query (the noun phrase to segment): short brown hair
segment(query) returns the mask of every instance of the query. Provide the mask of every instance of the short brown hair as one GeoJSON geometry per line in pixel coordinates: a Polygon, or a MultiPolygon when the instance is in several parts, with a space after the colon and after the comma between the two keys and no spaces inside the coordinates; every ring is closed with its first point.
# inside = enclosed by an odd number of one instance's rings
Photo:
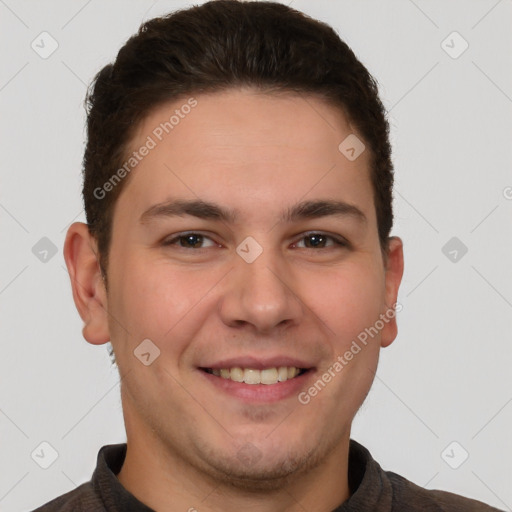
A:
{"type": "Polygon", "coordinates": [[[106,65],[96,76],[87,94],[87,141],[83,164],[83,198],[89,231],[97,239],[101,270],[106,280],[114,205],[129,177],[126,178],[100,199],[95,192],[108,181],[124,162],[135,130],[150,111],[162,104],[189,95],[249,86],[265,91],[286,91],[316,95],[342,110],[370,150],[371,162],[370,170],[381,248],[385,249],[393,222],[392,201],[393,172],[388,124],[375,81],[364,66],[331,27],[283,4],[264,1],[213,0],[202,5],[181,10],[145,22],[120,50],[114,63],[106,65]]]}

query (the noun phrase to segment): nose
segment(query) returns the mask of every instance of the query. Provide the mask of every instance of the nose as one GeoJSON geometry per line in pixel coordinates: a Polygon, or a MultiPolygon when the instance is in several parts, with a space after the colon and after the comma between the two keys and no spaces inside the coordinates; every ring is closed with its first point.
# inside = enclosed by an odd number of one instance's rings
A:
{"type": "Polygon", "coordinates": [[[292,277],[284,262],[264,251],[254,262],[248,263],[240,258],[235,264],[235,268],[230,272],[220,308],[221,320],[230,327],[240,327],[250,328],[257,333],[268,334],[275,330],[283,329],[298,324],[303,314],[303,305],[293,286],[292,277]]]}

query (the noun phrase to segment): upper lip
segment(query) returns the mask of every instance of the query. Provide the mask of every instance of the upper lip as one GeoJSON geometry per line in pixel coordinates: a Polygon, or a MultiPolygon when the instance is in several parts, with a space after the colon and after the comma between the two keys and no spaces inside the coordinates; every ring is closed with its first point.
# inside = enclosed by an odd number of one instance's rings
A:
{"type": "Polygon", "coordinates": [[[300,359],[282,355],[278,355],[270,357],[265,357],[245,356],[229,358],[199,366],[202,368],[213,369],[227,369],[236,367],[262,370],[267,368],[280,367],[295,367],[303,369],[310,369],[314,366],[305,361],[300,359]]]}

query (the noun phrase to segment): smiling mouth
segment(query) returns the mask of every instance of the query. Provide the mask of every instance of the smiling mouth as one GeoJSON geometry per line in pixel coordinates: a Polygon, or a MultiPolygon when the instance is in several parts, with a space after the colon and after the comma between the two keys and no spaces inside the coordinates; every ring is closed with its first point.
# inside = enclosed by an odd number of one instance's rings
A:
{"type": "Polygon", "coordinates": [[[244,368],[236,367],[224,369],[200,368],[202,371],[218,377],[236,382],[248,384],[263,384],[270,385],[275,384],[296,378],[309,370],[304,368],[290,367],[279,367],[267,368],[262,370],[250,368],[244,368]]]}

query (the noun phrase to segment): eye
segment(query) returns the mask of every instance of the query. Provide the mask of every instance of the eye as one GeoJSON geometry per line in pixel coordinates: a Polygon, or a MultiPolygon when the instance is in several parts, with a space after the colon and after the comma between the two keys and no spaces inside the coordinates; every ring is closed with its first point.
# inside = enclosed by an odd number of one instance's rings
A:
{"type": "MultiPolygon", "coordinates": [[[[305,245],[298,248],[316,249],[320,248],[320,249],[324,248],[340,246],[341,247],[348,247],[348,243],[341,239],[327,234],[321,233],[312,232],[305,235],[300,239],[301,241],[306,240],[305,245]]],[[[294,244],[295,247],[300,246],[301,242],[294,244]]]]}
{"type": "Polygon", "coordinates": [[[191,232],[177,235],[170,239],[165,240],[163,243],[164,246],[170,246],[172,245],[187,249],[201,249],[209,246],[213,246],[218,245],[210,238],[204,235],[197,233],[191,232]],[[202,245],[206,241],[210,241],[209,245],[202,245]]]}
{"type": "MultiPolygon", "coordinates": [[[[293,244],[294,247],[309,249],[323,249],[348,247],[349,243],[342,239],[334,236],[319,232],[311,232],[303,236],[300,241],[293,244]]],[[[176,246],[185,249],[203,249],[218,246],[210,237],[196,232],[189,232],[176,235],[162,242],[163,246],[176,246]]]]}

